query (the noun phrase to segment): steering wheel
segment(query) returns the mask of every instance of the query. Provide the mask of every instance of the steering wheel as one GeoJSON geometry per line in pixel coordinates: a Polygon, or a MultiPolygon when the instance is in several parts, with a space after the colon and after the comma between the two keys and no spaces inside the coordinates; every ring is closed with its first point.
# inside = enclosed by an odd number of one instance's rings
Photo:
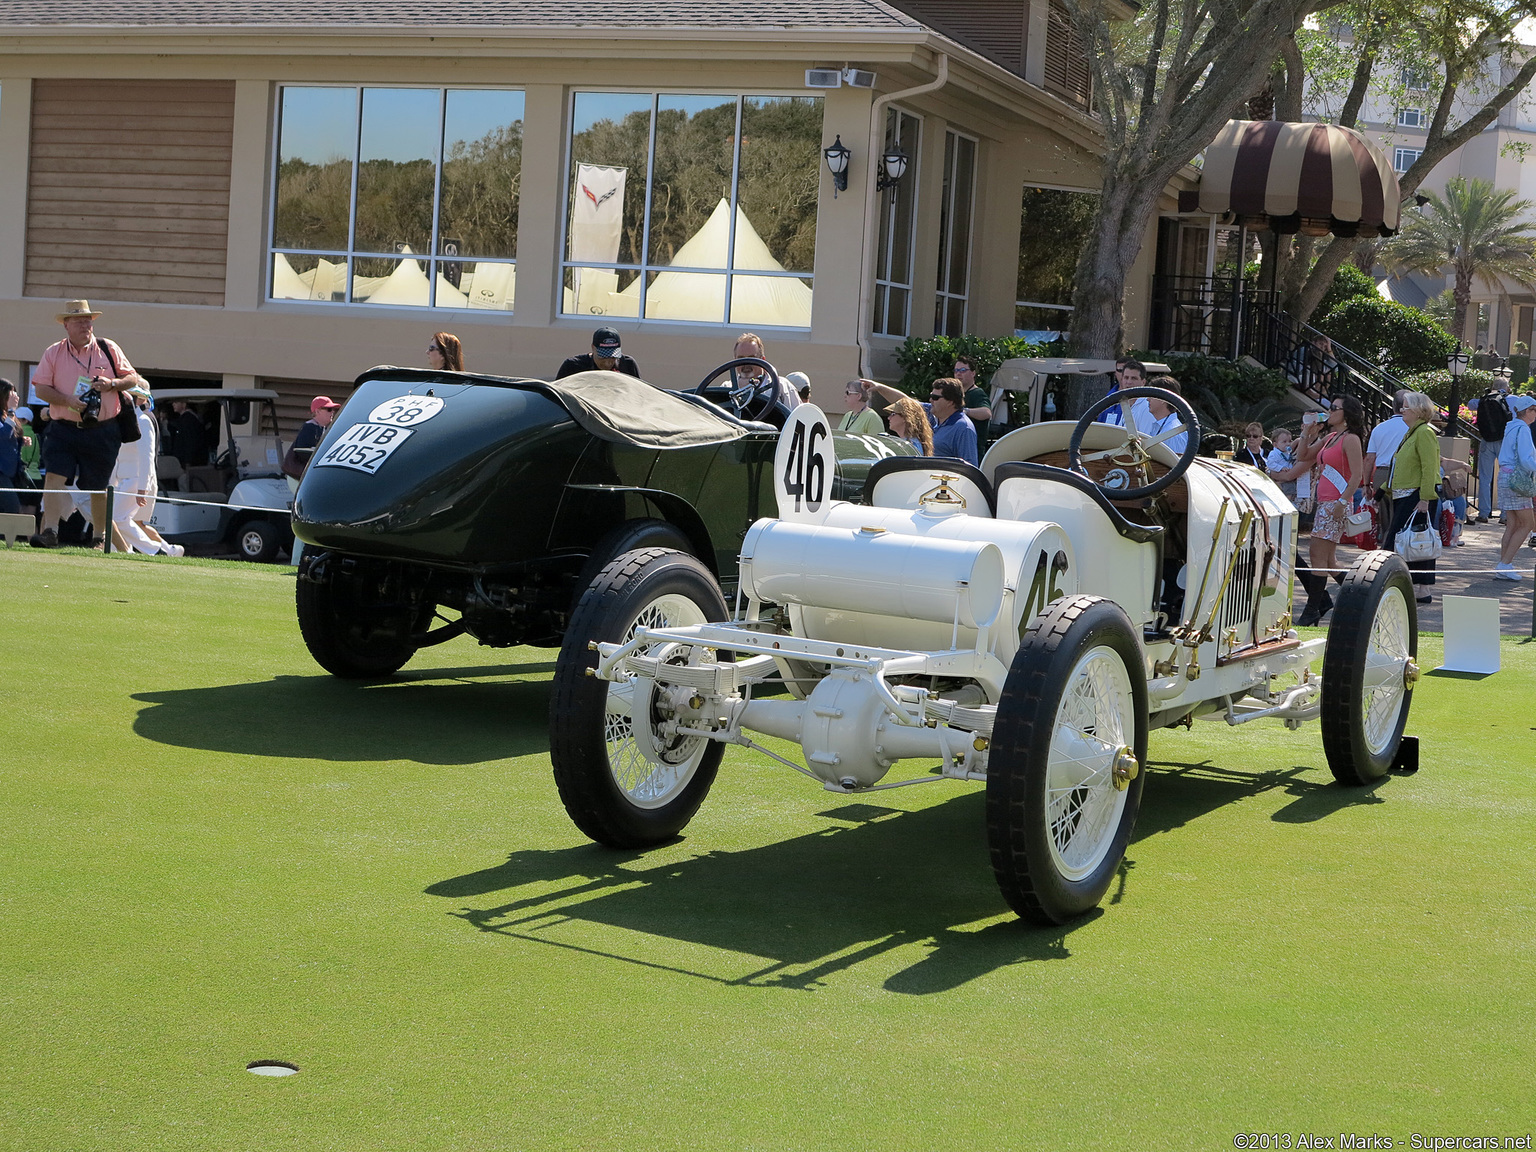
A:
{"type": "Polygon", "coordinates": [[[1201,437],[1200,424],[1191,406],[1178,394],[1161,388],[1141,387],[1117,390],[1103,397],[1086,411],[1074,427],[1068,450],[1070,470],[1088,477],[1085,461],[1107,460],[1112,464],[1110,472],[1096,485],[1117,500],[1136,500],[1152,496],[1170,487],[1187,472],[1199,452],[1201,437]],[[1154,437],[1136,429],[1134,417],[1128,416],[1124,443],[1109,449],[1082,453],[1082,443],[1087,430],[1097,422],[1097,417],[1113,405],[1138,398],[1157,398],[1172,408],[1182,422],[1154,437]],[[1151,460],[1148,449],[1169,439],[1182,431],[1187,433],[1185,448],[1175,465],[1161,477],[1148,481],[1148,464],[1151,460]],[[1139,485],[1133,483],[1134,478],[1143,480],[1139,485]]]}
{"type": "Polygon", "coordinates": [[[763,374],[729,390],[726,398],[735,413],[740,419],[762,421],[778,405],[780,390],[779,378],[773,366],[764,359],[753,357],[740,357],[727,362],[712,370],[695,389],[695,394],[702,395],[717,378],[739,367],[750,366],[762,369],[763,374]]]}

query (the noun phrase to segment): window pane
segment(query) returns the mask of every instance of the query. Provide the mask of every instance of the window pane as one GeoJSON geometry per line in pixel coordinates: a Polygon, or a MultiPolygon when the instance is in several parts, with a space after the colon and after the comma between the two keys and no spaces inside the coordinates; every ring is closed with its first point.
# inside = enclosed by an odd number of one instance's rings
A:
{"type": "Polygon", "coordinates": [[[738,219],[734,268],[811,272],[814,262],[816,219],[821,165],[822,99],[818,97],[746,97],[743,102],[738,201],[751,230],[747,230],[738,219]]]}
{"type": "Polygon", "coordinates": [[[357,144],[357,94],[355,89],[284,87],[282,97],[273,242],[275,247],[345,250],[347,246],[353,160],[357,144]]]}
{"type": "Polygon", "coordinates": [[[649,319],[691,320],[719,323],[724,321],[726,276],[668,272],[649,273],[648,289],[646,295],[645,316],[649,319]]]}
{"type": "Polygon", "coordinates": [[[737,100],[733,97],[664,95],[658,101],[652,174],[649,263],[653,265],[678,264],[691,267],[726,268],[730,233],[730,185],[733,167],[737,100]]]}
{"type": "Polygon", "coordinates": [[[510,311],[513,307],[515,291],[515,264],[499,262],[479,262],[473,263],[445,262],[438,265],[436,284],[436,306],[510,311]]]}
{"type": "Polygon", "coordinates": [[[811,327],[812,289],[810,280],[795,277],[737,276],[732,277],[730,320],[732,325],[749,326],[784,326],[806,328],[811,327]]]}
{"type": "Polygon", "coordinates": [[[358,258],[353,261],[352,302],[416,306],[426,306],[429,302],[429,283],[422,262],[410,259],[400,260],[380,258],[358,258]]]}
{"type": "Polygon", "coordinates": [[[959,296],[967,296],[971,245],[970,237],[975,179],[976,145],[974,141],[959,136],[956,141],[955,160],[951,190],[951,217],[954,225],[950,231],[950,246],[948,266],[948,291],[959,296]]]}
{"type": "Polygon", "coordinates": [[[882,332],[889,335],[902,336],[907,335],[907,308],[909,292],[905,289],[892,287],[889,292],[886,325],[882,332]]]}
{"type": "Polygon", "coordinates": [[[568,315],[595,316],[637,317],[639,312],[640,280],[637,271],[574,267],[566,270],[561,312],[568,315]]]}
{"type": "Polygon", "coordinates": [[[354,251],[427,253],[431,235],[432,205],[436,180],[436,159],[441,128],[440,94],[437,90],[365,88],[364,92],[354,251]]]}
{"type": "Polygon", "coordinates": [[[652,99],[649,95],[617,93],[576,93],[573,111],[567,260],[638,264],[643,248],[644,210],[652,99]]]}
{"type": "Polygon", "coordinates": [[[456,243],[456,249],[438,248],[456,255],[516,257],[524,97],[520,91],[448,91],[444,118],[442,200],[439,223],[439,244],[456,243]]]}
{"type": "Polygon", "coordinates": [[[340,301],[345,298],[347,268],[344,257],[333,260],[324,257],[278,253],[273,256],[272,299],[340,301]]]}

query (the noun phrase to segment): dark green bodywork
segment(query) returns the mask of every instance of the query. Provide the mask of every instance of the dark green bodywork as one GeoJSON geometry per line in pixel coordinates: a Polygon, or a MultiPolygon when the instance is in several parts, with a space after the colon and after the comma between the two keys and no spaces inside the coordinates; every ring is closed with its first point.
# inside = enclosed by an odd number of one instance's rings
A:
{"type": "MultiPolygon", "coordinates": [[[[325,438],[331,444],[378,405],[397,396],[430,392],[444,401],[443,410],[419,427],[373,474],[337,467],[310,467],[295,496],[294,533],[331,564],[340,559],[466,614],[470,631],[487,643],[558,643],[582,570],[603,540],[633,521],[664,521],[679,530],[729,594],[734,591],[739,545],[753,521],[776,514],[772,469],[778,431],[756,430],[724,443],[664,450],[599,439],[584,429],[540,381],[392,368],[366,372],[325,438]],[[502,618],[491,622],[492,607],[505,608],[502,618]]],[[[837,435],[836,498],[857,499],[869,467],[882,456],[911,454],[910,445],[894,437],[837,435]]]]}

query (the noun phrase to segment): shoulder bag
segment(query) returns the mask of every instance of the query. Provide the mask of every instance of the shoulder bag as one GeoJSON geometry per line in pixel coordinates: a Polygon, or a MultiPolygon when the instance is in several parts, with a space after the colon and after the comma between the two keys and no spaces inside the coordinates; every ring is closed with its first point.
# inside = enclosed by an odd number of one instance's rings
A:
{"type": "Polygon", "coordinates": [[[1433,561],[1439,557],[1443,547],[1440,534],[1432,528],[1427,511],[1416,511],[1402,530],[1397,535],[1394,542],[1395,550],[1405,561],[1413,562],[1433,561]]]}
{"type": "MultiPolygon", "coordinates": [[[[134,443],[141,439],[142,434],[137,415],[137,407],[123,392],[119,392],[119,410],[115,419],[122,443],[134,443]]],[[[99,339],[96,342],[111,365],[115,378],[121,377],[121,370],[109,342],[99,339]]]]}

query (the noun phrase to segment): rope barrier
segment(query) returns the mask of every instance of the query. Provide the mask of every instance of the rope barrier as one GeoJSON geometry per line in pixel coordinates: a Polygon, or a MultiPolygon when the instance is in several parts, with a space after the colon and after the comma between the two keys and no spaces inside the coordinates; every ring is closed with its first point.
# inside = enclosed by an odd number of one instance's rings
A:
{"type": "MultiPolygon", "coordinates": [[[[256,506],[229,503],[217,500],[201,500],[169,496],[156,492],[152,498],[159,502],[205,507],[224,508],[240,511],[255,511],[288,513],[292,510],[286,507],[256,506]]],[[[46,496],[104,495],[111,499],[114,494],[119,497],[138,495],[110,487],[102,490],[83,490],[75,488],[52,489],[40,488],[0,488],[0,493],[14,493],[27,495],[46,496]]]]}

